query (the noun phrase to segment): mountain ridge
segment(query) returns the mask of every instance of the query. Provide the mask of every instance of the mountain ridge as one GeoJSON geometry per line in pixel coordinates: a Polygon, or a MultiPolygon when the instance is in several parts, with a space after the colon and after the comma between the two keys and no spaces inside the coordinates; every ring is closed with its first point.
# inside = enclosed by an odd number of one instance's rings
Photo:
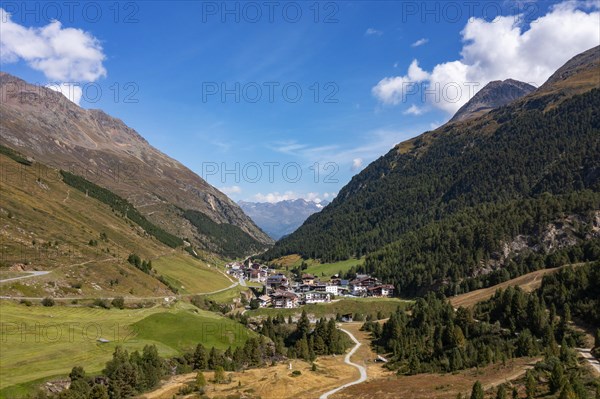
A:
{"type": "Polygon", "coordinates": [[[43,87],[31,85],[21,79],[2,72],[0,76],[0,89],[3,101],[0,105],[0,142],[30,157],[48,165],[82,175],[97,184],[107,188],[128,199],[152,222],[177,236],[187,238],[194,244],[202,248],[207,237],[198,234],[197,230],[183,215],[185,210],[199,211],[217,223],[224,223],[239,227],[261,245],[268,246],[273,241],[254,224],[234,202],[182,164],[150,145],[146,139],[119,119],[113,117],[100,110],[84,110],[59,93],[43,87]]]}
{"type": "Polygon", "coordinates": [[[534,91],[536,88],[530,84],[511,79],[507,79],[503,81],[499,80],[490,82],[474,95],[466,104],[462,106],[450,120],[450,122],[464,121],[485,114],[491,110],[507,104],[528,94],[534,91]]]}

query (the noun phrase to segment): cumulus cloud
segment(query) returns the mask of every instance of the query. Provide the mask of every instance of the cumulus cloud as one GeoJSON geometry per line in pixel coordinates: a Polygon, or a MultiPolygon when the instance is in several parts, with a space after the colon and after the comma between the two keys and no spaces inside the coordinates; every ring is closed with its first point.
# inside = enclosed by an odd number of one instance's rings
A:
{"type": "Polygon", "coordinates": [[[41,72],[49,79],[58,82],[53,88],[68,96],[72,101],[81,97],[81,90],[77,91],[68,88],[75,82],[92,82],[106,75],[106,70],[103,64],[105,57],[101,44],[96,38],[89,33],[79,29],[63,27],[59,21],[52,21],[48,25],[40,27],[25,27],[13,21],[9,13],[0,7],[0,57],[4,63],[23,61],[32,68],[41,72]],[[64,84],[61,82],[73,82],[64,84]]]}
{"type": "Polygon", "coordinates": [[[274,192],[265,194],[259,193],[255,194],[252,199],[257,202],[262,202],[275,203],[283,201],[290,200],[303,199],[307,201],[312,201],[318,204],[322,202],[324,199],[333,198],[338,194],[324,192],[326,193],[321,194],[317,192],[299,193],[292,191],[287,191],[283,193],[278,192],[274,192]]]}
{"type": "Polygon", "coordinates": [[[384,32],[373,28],[368,28],[365,33],[366,36],[381,36],[383,33],[384,32]]]}
{"type": "Polygon", "coordinates": [[[372,90],[373,95],[377,97],[383,103],[396,105],[405,100],[406,94],[412,92],[417,84],[426,80],[429,78],[429,74],[418,66],[418,60],[413,60],[408,69],[408,73],[405,76],[389,77],[382,79],[372,90]]]}
{"type": "Polygon", "coordinates": [[[363,159],[361,158],[354,158],[352,162],[352,168],[351,166],[352,171],[356,171],[362,168],[363,164],[363,159]]]}
{"type": "Polygon", "coordinates": [[[575,55],[600,44],[598,33],[598,23],[600,16],[597,3],[568,1],[553,6],[547,14],[533,21],[527,26],[523,25],[523,18],[512,16],[500,16],[491,21],[475,18],[468,22],[461,33],[464,44],[461,53],[461,59],[438,64],[429,72],[424,72],[412,80],[410,71],[404,76],[383,78],[373,89],[373,94],[384,104],[397,104],[405,98],[409,84],[422,83],[426,86],[428,95],[424,96],[422,86],[419,98],[449,113],[454,113],[472,97],[477,91],[493,80],[516,79],[539,86],[545,82],[553,72],[575,55]]]}
{"type": "Polygon", "coordinates": [[[406,111],[402,112],[407,115],[413,115],[417,116],[422,115],[425,111],[425,109],[414,104],[412,104],[406,111]]]}
{"type": "Polygon", "coordinates": [[[418,47],[423,45],[429,42],[429,39],[425,38],[422,38],[418,40],[411,44],[412,47],[418,47]]]}
{"type": "Polygon", "coordinates": [[[235,185],[233,186],[227,187],[223,187],[219,188],[220,191],[227,195],[238,194],[242,192],[242,191],[241,187],[235,185]]]}

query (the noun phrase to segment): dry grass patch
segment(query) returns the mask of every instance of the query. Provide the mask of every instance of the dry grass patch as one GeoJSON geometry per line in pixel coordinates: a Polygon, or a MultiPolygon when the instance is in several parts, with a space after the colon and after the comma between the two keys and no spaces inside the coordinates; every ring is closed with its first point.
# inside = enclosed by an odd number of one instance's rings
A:
{"type": "MultiPolygon", "coordinates": [[[[270,367],[249,370],[237,373],[227,373],[231,378],[231,382],[227,384],[212,384],[213,372],[204,373],[208,384],[206,391],[209,398],[225,397],[234,394],[245,394],[251,397],[259,397],[263,399],[284,399],[288,398],[317,399],[322,394],[340,385],[357,379],[359,375],[356,369],[343,363],[344,356],[319,358],[315,363],[318,371],[313,372],[309,363],[297,360],[291,360],[292,370],[290,370],[288,364],[280,364],[270,367]],[[292,377],[292,371],[300,371],[301,375],[292,377]]],[[[179,390],[182,386],[195,380],[196,373],[192,373],[173,377],[158,390],[144,395],[144,399],[171,399],[179,390]]]]}
{"type": "Polygon", "coordinates": [[[527,369],[533,366],[539,359],[521,358],[507,363],[504,367],[500,364],[492,365],[482,369],[472,369],[452,374],[421,374],[413,376],[392,376],[370,380],[364,383],[352,386],[332,396],[331,399],[370,399],[374,398],[383,399],[420,399],[424,398],[431,399],[454,399],[460,393],[469,397],[473,384],[479,379],[486,389],[518,378],[525,373],[527,369]]]}

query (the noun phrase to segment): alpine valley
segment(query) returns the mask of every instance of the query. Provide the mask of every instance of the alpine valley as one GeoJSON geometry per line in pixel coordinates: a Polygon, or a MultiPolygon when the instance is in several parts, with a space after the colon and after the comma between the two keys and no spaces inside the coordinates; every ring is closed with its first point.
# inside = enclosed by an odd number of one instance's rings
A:
{"type": "MultiPolygon", "coordinates": [[[[330,143],[353,135],[339,126],[366,130],[359,120],[373,118],[379,126],[396,111],[392,92],[409,80],[425,82],[445,68],[486,68],[481,62],[466,65],[479,36],[494,37],[484,51],[500,63],[514,43],[528,46],[549,35],[553,42],[538,50],[549,57],[524,63],[543,80],[583,46],[599,7],[591,2],[566,2],[554,5],[526,29],[502,16],[489,23],[476,17],[463,29],[463,60],[436,65],[430,74],[413,61],[406,76],[383,79],[373,88],[373,68],[381,72],[401,43],[427,65],[439,55],[431,47],[457,24],[425,24],[428,36],[415,36],[387,10],[405,2],[314,2],[307,7],[310,24],[268,22],[225,24],[234,13],[263,6],[257,3],[213,2],[132,2],[111,4],[110,11],[141,10],[139,24],[79,22],[103,37],[54,19],[45,26],[21,26],[16,3],[0,9],[2,69],[0,74],[0,399],[508,399],[600,399],[600,45],[571,58],[538,87],[493,73],[494,79],[469,99],[446,124],[398,144],[350,178],[368,157],[370,161],[406,136],[387,136],[385,143],[330,143]],[[157,149],[138,132],[101,110],[82,108],[60,92],[19,79],[21,67],[46,75],[102,82],[110,74],[131,73],[148,82],[149,105],[141,116],[157,124],[173,112],[183,123],[168,119],[161,127],[173,128],[173,145],[193,147],[189,168],[157,149]],[[324,153],[344,163],[347,185],[332,180],[323,197],[301,178],[290,192],[261,181],[243,181],[221,189],[232,194],[237,203],[191,170],[206,148],[237,166],[251,158],[265,160],[271,155],[309,165],[324,153]],[[238,79],[324,77],[332,74],[347,84],[341,92],[352,101],[334,101],[337,85],[311,83],[302,101],[268,104],[240,99],[261,85],[251,81],[240,94],[238,79]],[[225,88],[221,101],[197,103],[197,87],[225,88]],[[274,203],[238,201],[244,198],[298,198],[274,203]],[[234,86],[205,81],[216,76],[236,78],[234,86]],[[572,13],[578,26],[559,30],[572,13]],[[368,80],[372,97],[358,99],[368,80]],[[580,45],[566,56],[564,43],[580,45]],[[334,199],[312,202],[302,198],[334,199]]],[[[403,112],[408,121],[422,116],[415,104],[403,112]]]]}

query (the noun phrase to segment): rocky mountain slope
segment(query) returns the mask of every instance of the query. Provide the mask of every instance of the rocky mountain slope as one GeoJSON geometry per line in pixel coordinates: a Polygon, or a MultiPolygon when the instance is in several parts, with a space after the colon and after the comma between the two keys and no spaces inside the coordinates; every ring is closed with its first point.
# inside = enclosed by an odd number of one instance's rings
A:
{"type": "Polygon", "coordinates": [[[83,176],[97,185],[107,188],[129,201],[149,220],[170,233],[179,237],[186,238],[199,247],[204,247],[208,237],[200,233],[183,215],[186,210],[199,211],[217,224],[228,224],[238,227],[261,245],[268,245],[273,241],[254,224],[234,202],[183,165],[153,147],[140,135],[121,121],[106,114],[100,110],[85,110],[72,103],[61,94],[45,88],[31,85],[7,73],[0,73],[0,92],[2,99],[0,106],[0,143],[47,165],[83,176]]]}
{"type": "Polygon", "coordinates": [[[536,88],[529,84],[511,79],[507,79],[503,81],[493,81],[489,83],[474,95],[472,99],[457,111],[450,122],[462,121],[483,115],[493,109],[510,103],[534,91],[536,88]]]}
{"type": "Polygon", "coordinates": [[[307,257],[330,261],[367,255],[366,269],[395,284],[401,294],[411,295],[440,286],[448,293],[460,292],[544,266],[600,257],[600,248],[596,213],[600,208],[600,69],[596,47],[568,62],[541,88],[508,104],[471,119],[453,122],[400,144],[367,167],[342,189],[334,201],[320,213],[311,216],[296,232],[281,240],[265,256],[271,258],[294,253],[307,257]],[[570,233],[555,246],[537,245],[552,226],[562,226],[565,220],[577,220],[577,228],[563,230],[570,233]],[[504,256],[503,247],[520,236],[526,236],[531,250],[514,257],[504,256]]]}
{"type": "Polygon", "coordinates": [[[328,203],[326,200],[319,203],[302,199],[288,200],[273,203],[263,203],[240,201],[238,203],[241,208],[256,224],[272,238],[277,240],[284,236],[289,235],[299,227],[309,216],[322,210],[328,203]]]}

